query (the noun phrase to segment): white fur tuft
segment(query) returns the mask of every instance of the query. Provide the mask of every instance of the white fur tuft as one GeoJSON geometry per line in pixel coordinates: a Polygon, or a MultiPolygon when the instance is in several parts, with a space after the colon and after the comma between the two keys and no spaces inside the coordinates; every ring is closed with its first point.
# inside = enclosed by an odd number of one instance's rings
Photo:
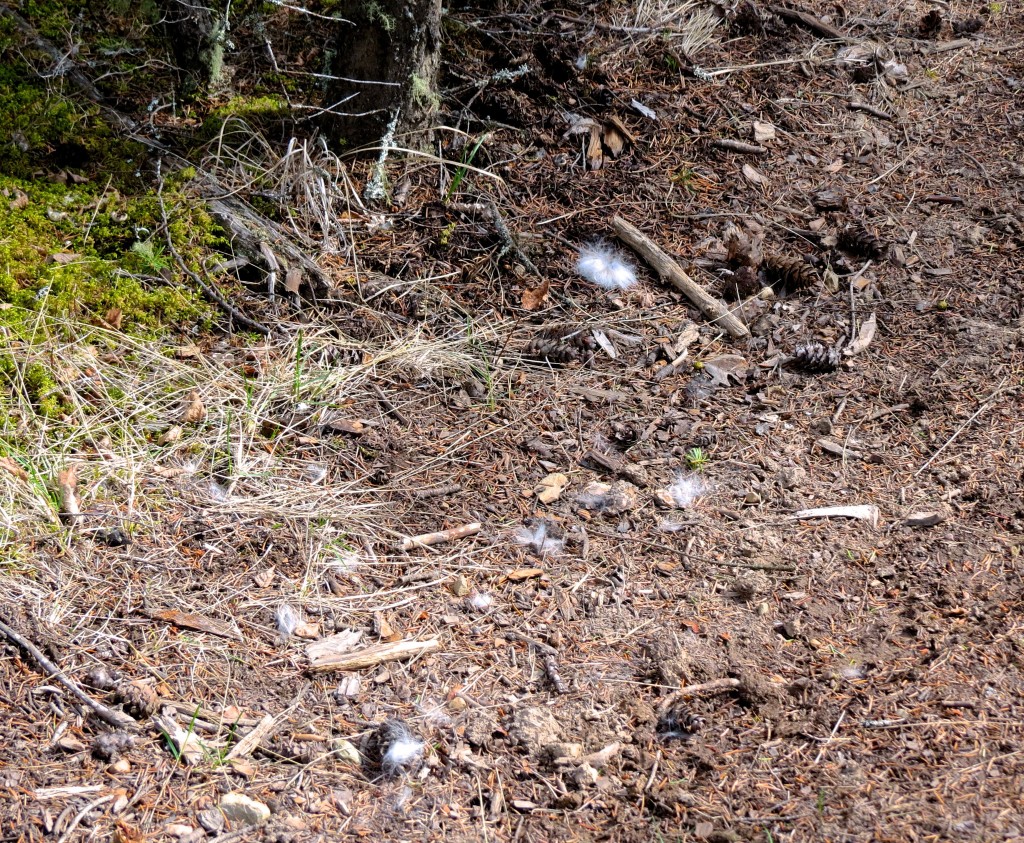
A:
{"type": "Polygon", "coordinates": [[[681,474],[676,479],[666,490],[675,505],[680,508],[686,508],[693,504],[698,497],[705,492],[705,485],[699,477],[693,474],[681,474]]]}
{"type": "Polygon", "coordinates": [[[580,249],[577,265],[578,272],[588,281],[608,291],[630,289],[638,283],[636,271],[620,252],[605,244],[590,244],[580,249]]]}
{"type": "Polygon", "coordinates": [[[549,535],[549,524],[541,519],[533,527],[525,526],[518,528],[514,536],[517,543],[528,547],[540,556],[557,556],[564,549],[564,541],[549,535]]]}
{"type": "Polygon", "coordinates": [[[474,611],[480,613],[484,613],[490,610],[494,604],[494,598],[489,594],[485,592],[473,592],[467,599],[468,606],[474,611]]]}
{"type": "Polygon", "coordinates": [[[414,766],[421,760],[424,752],[425,744],[407,731],[403,734],[398,735],[389,746],[383,756],[381,766],[384,773],[389,776],[394,776],[404,770],[414,766]]]}

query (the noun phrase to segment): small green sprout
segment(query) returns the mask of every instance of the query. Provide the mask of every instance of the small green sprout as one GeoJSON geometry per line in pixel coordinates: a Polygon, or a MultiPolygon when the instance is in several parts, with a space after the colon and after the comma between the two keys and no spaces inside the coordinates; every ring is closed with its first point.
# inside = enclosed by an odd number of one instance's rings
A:
{"type": "Polygon", "coordinates": [[[694,447],[689,450],[685,455],[686,462],[691,471],[702,472],[709,461],[709,456],[704,452],[702,448],[694,447]]]}

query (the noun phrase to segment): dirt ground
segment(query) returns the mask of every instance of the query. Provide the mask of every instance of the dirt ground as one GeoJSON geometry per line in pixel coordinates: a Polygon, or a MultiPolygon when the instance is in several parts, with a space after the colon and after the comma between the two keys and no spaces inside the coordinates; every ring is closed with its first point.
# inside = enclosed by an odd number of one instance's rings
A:
{"type": "MultiPolygon", "coordinates": [[[[284,424],[269,439],[295,465],[315,464],[365,510],[353,524],[320,523],[314,512],[273,522],[247,513],[258,477],[237,485],[234,501],[215,500],[184,484],[160,520],[134,526],[127,547],[87,534],[27,544],[20,575],[33,586],[7,603],[4,620],[94,697],[139,719],[123,741],[13,643],[0,649],[0,841],[86,840],[877,841],[1024,841],[1024,597],[1021,390],[1024,360],[1024,13],[1016,3],[806,3],[804,20],[749,2],[717,4],[731,13],[700,50],[606,8],[529,4],[450,10],[442,115],[468,136],[442,134],[441,157],[480,169],[439,190],[437,167],[393,161],[394,201],[350,220],[364,280],[340,285],[330,327],[366,347],[414,334],[440,349],[417,367],[374,369],[331,424],[284,424]],[[632,223],[742,319],[750,336],[730,337],[614,235],[614,215],[632,223]],[[420,654],[347,672],[311,670],[307,638],[358,631],[362,644],[427,642],[420,654]],[[638,285],[610,292],[587,283],[576,270],[577,249],[598,239],[623,252],[638,270],[638,285]],[[218,805],[240,792],[271,809],[260,827],[226,821],[218,805]],[[398,538],[479,523],[479,531],[428,547],[395,550],[398,538]],[[728,226],[763,239],[764,259],[727,253],[728,226]],[[165,737],[174,725],[205,743],[191,763],[165,737]],[[252,754],[227,752],[267,714],[273,720],[252,754]],[[409,728],[408,759],[380,759],[396,734],[393,720],[409,728]],[[284,604],[311,626],[284,639],[276,628],[284,604]],[[801,509],[854,506],[857,517],[794,517],[801,509]],[[477,355],[467,366],[442,351],[457,336],[477,355]],[[321,565],[328,532],[346,548],[321,565]],[[557,484],[546,504],[541,481],[557,484]]],[[[274,357],[270,342],[253,350],[207,337],[200,343],[238,361],[274,357]]],[[[354,163],[353,180],[365,181],[370,164],[354,163]]]]}

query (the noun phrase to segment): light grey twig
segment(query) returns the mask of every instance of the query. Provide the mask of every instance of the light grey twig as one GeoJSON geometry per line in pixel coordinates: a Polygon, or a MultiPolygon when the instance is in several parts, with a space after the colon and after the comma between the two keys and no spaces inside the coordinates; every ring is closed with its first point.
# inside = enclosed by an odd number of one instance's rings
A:
{"type": "Polygon", "coordinates": [[[91,698],[55,664],[49,659],[33,644],[6,624],[0,620],[0,632],[10,641],[19,647],[53,678],[65,687],[80,701],[94,711],[99,718],[116,728],[137,729],[139,724],[128,715],[116,711],[91,698]]]}

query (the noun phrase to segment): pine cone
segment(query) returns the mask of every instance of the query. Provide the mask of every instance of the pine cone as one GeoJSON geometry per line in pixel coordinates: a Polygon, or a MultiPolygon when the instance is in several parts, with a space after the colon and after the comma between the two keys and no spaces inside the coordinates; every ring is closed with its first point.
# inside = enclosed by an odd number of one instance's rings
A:
{"type": "Polygon", "coordinates": [[[260,745],[260,754],[277,760],[288,761],[299,764],[309,764],[328,753],[325,743],[313,741],[301,741],[282,735],[276,735],[267,742],[260,745]]]}
{"type": "Polygon", "coordinates": [[[853,255],[875,259],[882,259],[887,253],[889,248],[887,243],[863,226],[856,225],[847,228],[838,236],[838,244],[839,248],[853,255]]]}
{"type": "Polygon", "coordinates": [[[123,704],[124,711],[137,720],[141,720],[147,718],[156,712],[159,704],[159,699],[154,689],[147,684],[136,681],[127,681],[119,684],[114,691],[115,700],[123,704]]]}
{"type": "Polygon", "coordinates": [[[824,373],[836,370],[841,362],[841,353],[839,347],[830,347],[818,342],[797,345],[791,361],[794,365],[811,373],[824,373]]]}
{"type": "Polygon", "coordinates": [[[742,300],[758,293],[762,288],[761,278],[757,270],[753,267],[744,265],[739,267],[731,276],[726,278],[724,284],[722,292],[724,297],[728,300],[742,300]]]}
{"type": "Polygon", "coordinates": [[[566,363],[575,362],[581,359],[588,360],[592,357],[597,345],[589,329],[579,326],[561,325],[563,326],[552,326],[539,330],[524,349],[524,356],[545,360],[552,363],[566,363]]]}
{"type": "Polygon", "coordinates": [[[792,293],[812,287],[818,282],[818,277],[815,271],[803,258],[794,256],[770,255],[765,258],[763,266],[768,283],[778,292],[792,293]]]}
{"type": "Polygon", "coordinates": [[[920,36],[924,38],[933,38],[937,37],[941,30],[943,19],[941,13],[936,9],[932,9],[919,20],[918,28],[920,36]]]}
{"type": "Polygon", "coordinates": [[[683,701],[679,701],[669,706],[659,718],[656,728],[657,733],[665,739],[677,738],[687,740],[700,731],[704,726],[706,721],[701,717],[692,713],[683,701]]]}

